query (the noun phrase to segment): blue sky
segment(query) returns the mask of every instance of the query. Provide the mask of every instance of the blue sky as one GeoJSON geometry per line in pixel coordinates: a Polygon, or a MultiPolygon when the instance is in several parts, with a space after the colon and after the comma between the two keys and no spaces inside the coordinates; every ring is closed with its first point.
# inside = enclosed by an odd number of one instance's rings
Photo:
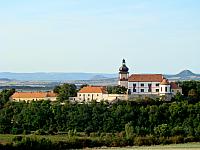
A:
{"type": "Polygon", "coordinates": [[[91,72],[116,73],[121,64],[121,60],[125,57],[131,73],[177,73],[184,69],[189,69],[197,73],[200,73],[200,18],[200,1],[198,0],[101,0],[18,0],[0,1],[0,52],[1,56],[0,71],[5,72],[91,72]]]}

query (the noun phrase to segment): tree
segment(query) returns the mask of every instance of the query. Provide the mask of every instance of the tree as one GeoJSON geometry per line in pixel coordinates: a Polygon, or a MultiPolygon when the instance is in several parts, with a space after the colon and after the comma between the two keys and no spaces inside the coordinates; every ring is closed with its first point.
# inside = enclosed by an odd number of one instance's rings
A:
{"type": "Polygon", "coordinates": [[[60,86],[56,86],[54,89],[54,92],[58,93],[58,100],[61,102],[65,101],[63,100],[68,100],[70,96],[71,97],[72,97],[76,96],[77,92],[77,89],[75,85],[73,84],[64,84],[60,86]]]}
{"type": "Polygon", "coordinates": [[[126,124],[125,127],[126,137],[127,139],[131,139],[133,136],[133,127],[131,122],[130,122],[126,124]]]}
{"type": "Polygon", "coordinates": [[[15,93],[15,89],[4,89],[0,94],[0,108],[9,101],[10,97],[15,93]]]}
{"type": "Polygon", "coordinates": [[[81,90],[83,87],[87,87],[89,85],[87,84],[82,84],[80,87],[81,90]]]}
{"type": "Polygon", "coordinates": [[[107,89],[108,93],[111,94],[126,94],[127,92],[127,88],[120,86],[108,86],[107,89]]]}
{"type": "Polygon", "coordinates": [[[195,89],[191,89],[190,91],[189,89],[188,96],[192,98],[197,98],[198,97],[197,92],[195,89]]]}

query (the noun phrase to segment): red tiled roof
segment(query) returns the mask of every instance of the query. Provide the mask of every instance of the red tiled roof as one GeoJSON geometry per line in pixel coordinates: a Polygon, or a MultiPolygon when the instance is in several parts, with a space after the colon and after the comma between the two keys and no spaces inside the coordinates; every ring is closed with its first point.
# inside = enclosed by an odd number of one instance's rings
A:
{"type": "Polygon", "coordinates": [[[183,88],[179,87],[177,83],[173,82],[169,83],[171,84],[171,89],[181,89],[183,88]]]}
{"type": "Polygon", "coordinates": [[[162,82],[163,78],[163,75],[161,74],[134,74],[130,76],[128,80],[130,82],[162,82]]]}
{"type": "Polygon", "coordinates": [[[52,92],[16,92],[10,97],[15,98],[42,98],[51,97],[55,97],[58,95],[52,92]]]}
{"type": "Polygon", "coordinates": [[[159,84],[162,85],[170,85],[169,81],[167,79],[163,79],[163,81],[159,84]]]}
{"type": "Polygon", "coordinates": [[[106,93],[106,88],[101,86],[86,86],[88,87],[84,87],[78,92],[81,93],[106,93]]]}

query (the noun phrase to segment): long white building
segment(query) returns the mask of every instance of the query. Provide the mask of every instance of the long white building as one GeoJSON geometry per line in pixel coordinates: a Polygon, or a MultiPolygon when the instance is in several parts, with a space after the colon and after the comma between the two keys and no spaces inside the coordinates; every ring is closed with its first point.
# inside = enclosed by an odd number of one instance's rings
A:
{"type": "Polygon", "coordinates": [[[122,65],[119,69],[119,78],[118,85],[126,87],[128,90],[128,94],[131,95],[135,95],[148,96],[152,95],[159,96],[166,96],[170,97],[174,95],[179,92],[182,94],[182,90],[175,82],[171,82],[171,83],[161,74],[133,74],[129,76],[129,69],[126,65],[125,59],[124,61],[123,59],[122,65]]]}

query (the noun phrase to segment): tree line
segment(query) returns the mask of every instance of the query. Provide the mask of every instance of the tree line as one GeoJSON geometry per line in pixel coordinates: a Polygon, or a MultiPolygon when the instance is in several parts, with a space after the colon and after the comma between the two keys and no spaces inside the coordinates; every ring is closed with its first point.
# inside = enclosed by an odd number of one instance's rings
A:
{"type": "MultiPolygon", "coordinates": [[[[63,106],[60,102],[51,103],[50,101],[34,101],[29,103],[23,102],[10,102],[9,98],[15,90],[5,90],[0,93],[0,133],[3,134],[28,134],[33,131],[37,134],[57,134],[61,132],[66,132],[70,134],[75,132],[80,133],[84,132],[87,137],[94,135],[98,137],[114,135],[114,137],[123,137],[128,146],[130,145],[129,140],[136,142],[140,143],[142,139],[145,142],[145,138],[154,140],[153,145],[158,141],[154,139],[168,139],[171,137],[183,137],[188,139],[192,139],[196,141],[200,141],[200,103],[197,82],[195,86],[191,88],[198,92],[194,95],[187,94],[192,90],[188,88],[184,89],[184,95],[177,94],[171,102],[167,102],[148,98],[135,101],[121,101],[111,104],[105,101],[98,103],[95,100],[90,103],[81,104],[77,103],[71,103],[67,100],[63,106]],[[137,138],[141,137],[141,139],[137,138]]],[[[187,82],[180,83],[186,87],[192,86],[187,82]]],[[[194,80],[189,83],[193,84],[194,80]]],[[[70,90],[66,93],[70,94],[70,90]]]]}

